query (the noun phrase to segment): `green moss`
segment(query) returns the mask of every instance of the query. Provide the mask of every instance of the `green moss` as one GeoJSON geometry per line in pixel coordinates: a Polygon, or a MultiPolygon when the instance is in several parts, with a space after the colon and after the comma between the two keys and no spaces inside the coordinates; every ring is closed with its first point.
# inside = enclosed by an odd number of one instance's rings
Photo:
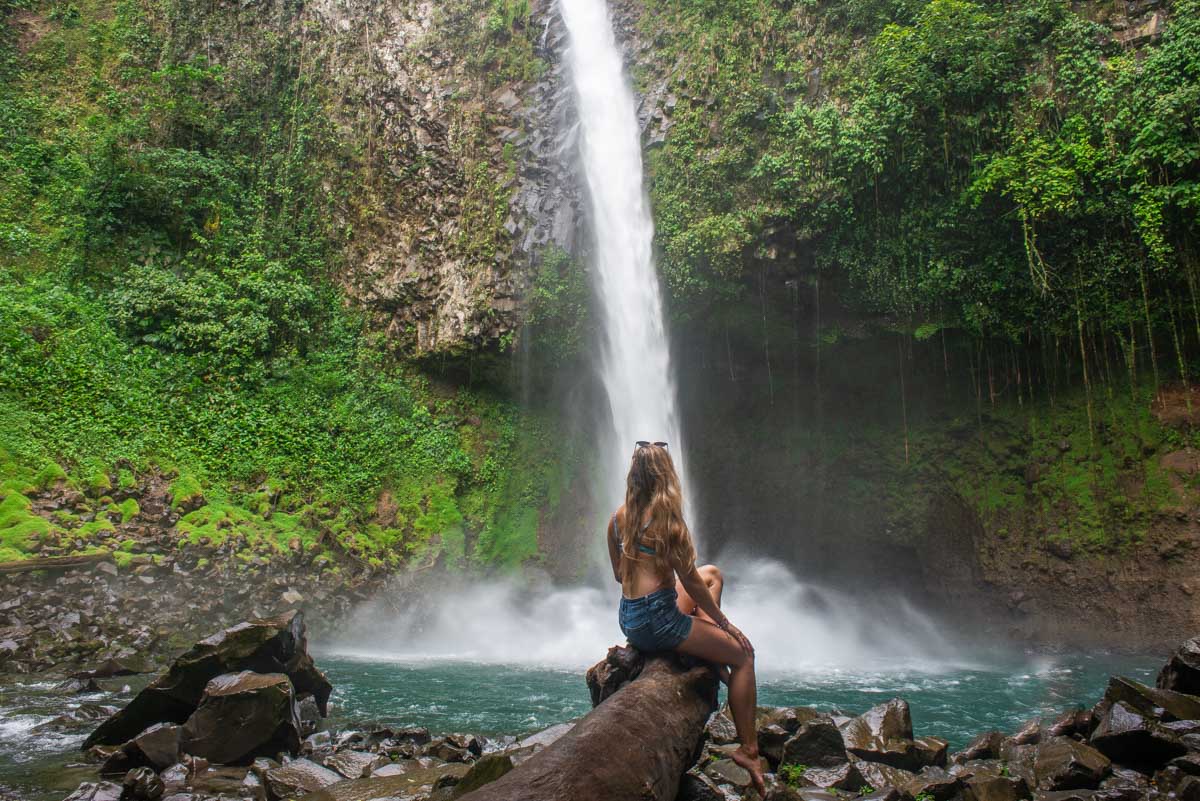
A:
{"type": "Polygon", "coordinates": [[[132,471],[125,469],[118,470],[117,486],[123,490],[134,490],[137,486],[137,480],[132,471]]]}
{"type": "Polygon", "coordinates": [[[201,485],[195,477],[187,473],[183,473],[172,482],[169,490],[172,508],[179,509],[185,505],[190,505],[204,501],[204,495],[201,485]]]}
{"type": "Polygon", "coordinates": [[[120,503],[117,508],[120,515],[120,523],[127,523],[131,521],[140,514],[140,507],[136,500],[131,497],[120,503]]]}
{"type": "Polygon", "coordinates": [[[82,477],[82,488],[93,494],[105,493],[112,489],[112,484],[109,475],[104,469],[96,468],[85,472],[82,477]]]}
{"type": "Polygon", "coordinates": [[[109,520],[107,511],[99,513],[93,521],[84,524],[77,530],[76,534],[86,542],[102,531],[110,533],[115,533],[116,529],[113,523],[109,520]]]}
{"type": "Polygon", "coordinates": [[[113,559],[118,568],[123,570],[128,568],[134,558],[134,554],[121,550],[113,551],[113,559]]]}
{"type": "Polygon", "coordinates": [[[34,483],[37,488],[45,490],[51,488],[55,483],[67,480],[67,475],[63,469],[54,461],[47,460],[34,477],[34,483]]]}

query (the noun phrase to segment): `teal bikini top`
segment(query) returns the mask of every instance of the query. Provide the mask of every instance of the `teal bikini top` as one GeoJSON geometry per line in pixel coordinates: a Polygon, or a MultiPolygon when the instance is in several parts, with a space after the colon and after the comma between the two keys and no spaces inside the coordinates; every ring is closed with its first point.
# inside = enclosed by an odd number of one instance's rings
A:
{"type": "MultiPolygon", "coordinates": [[[[619,551],[621,551],[621,539],[615,516],[615,513],[611,520],[613,535],[619,551]]],[[[634,546],[641,552],[652,556],[656,554],[655,549],[649,546],[643,544],[638,540],[634,546]]],[[[641,533],[645,532],[649,526],[649,521],[641,528],[641,533]]],[[[640,533],[638,538],[640,541],[640,533]]]]}

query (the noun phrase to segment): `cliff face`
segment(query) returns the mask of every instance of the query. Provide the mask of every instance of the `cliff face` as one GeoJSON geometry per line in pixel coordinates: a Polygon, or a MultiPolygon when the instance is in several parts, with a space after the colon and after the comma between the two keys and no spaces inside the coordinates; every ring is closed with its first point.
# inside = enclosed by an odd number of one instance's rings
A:
{"type": "Polygon", "coordinates": [[[405,2],[384,4],[320,0],[300,4],[273,2],[203,4],[183,1],[171,24],[174,48],[232,71],[255,69],[255,53],[268,41],[278,37],[297,42],[299,71],[316,80],[342,149],[324,187],[337,198],[338,226],[344,233],[346,270],[337,279],[351,301],[369,311],[377,326],[404,349],[423,355],[487,348],[515,332],[523,317],[522,296],[530,275],[551,243],[571,252],[576,239],[578,201],[564,152],[569,94],[558,59],[563,33],[549,1],[508,11],[504,4],[405,2]]]}

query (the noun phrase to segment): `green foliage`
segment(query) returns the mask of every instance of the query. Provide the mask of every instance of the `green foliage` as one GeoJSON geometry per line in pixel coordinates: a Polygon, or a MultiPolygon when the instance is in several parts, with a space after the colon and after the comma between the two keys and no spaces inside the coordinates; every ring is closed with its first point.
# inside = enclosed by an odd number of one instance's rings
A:
{"type": "Polygon", "coordinates": [[[787,785],[793,787],[800,787],[802,778],[808,769],[808,766],[803,764],[785,764],[780,766],[778,774],[787,785]]]}
{"type": "Polygon", "coordinates": [[[540,265],[527,295],[528,309],[524,334],[529,336],[541,361],[551,366],[559,366],[576,358],[581,354],[587,342],[589,314],[589,292],[586,277],[580,265],[559,247],[552,244],[543,249],[540,265]]]}
{"type": "Polygon", "coordinates": [[[659,61],[678,64],[675,87],[681,94],[667,143],[649,159],[662,268],[678,316],[706,316],[721,300],[743,294],[763,266],[793,254],[834,280],[842,300],[905,320],[919,332],[958,327],[979,338],[1070,335],[1079,323],[1115,333],[1137,323],[1161,332],[1174,324],[1160,303],[1137,304],[1144,295],[1194,297],[1200,181],[1195,109],[1200,99],[1200,2],[1175,3],[1163,37],[1135,55],[1105,43],[1112,33],[1061,0],[1006,4],[959,0],[756,2],[717,4],[654,0],[643,22],[663,45],[659,61]]]}

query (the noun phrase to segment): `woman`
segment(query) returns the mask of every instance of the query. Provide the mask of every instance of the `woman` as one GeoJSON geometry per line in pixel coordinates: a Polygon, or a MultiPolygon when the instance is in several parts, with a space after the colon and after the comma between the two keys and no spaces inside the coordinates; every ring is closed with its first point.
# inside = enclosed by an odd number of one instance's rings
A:
{"type": "Polygon", "coordinates": [[[694,545],[682,515],[682,496],[678,477],[664,442],[637,442],[628,476],[625,502],[610,519],[607,541],[615,579],[623,586],[619,617],[622,630],[632,645],[644,651],[673,650],[715,663],[723,681],[727,681],[729,704],[740,744],[731,758],[749,772],[760,795],[765,795],[755,730],[756,688],[753,647],[747,637],[730,622],[719,607],[724,582],[718,569],[711,564],[696,568],[694,545]]]}

